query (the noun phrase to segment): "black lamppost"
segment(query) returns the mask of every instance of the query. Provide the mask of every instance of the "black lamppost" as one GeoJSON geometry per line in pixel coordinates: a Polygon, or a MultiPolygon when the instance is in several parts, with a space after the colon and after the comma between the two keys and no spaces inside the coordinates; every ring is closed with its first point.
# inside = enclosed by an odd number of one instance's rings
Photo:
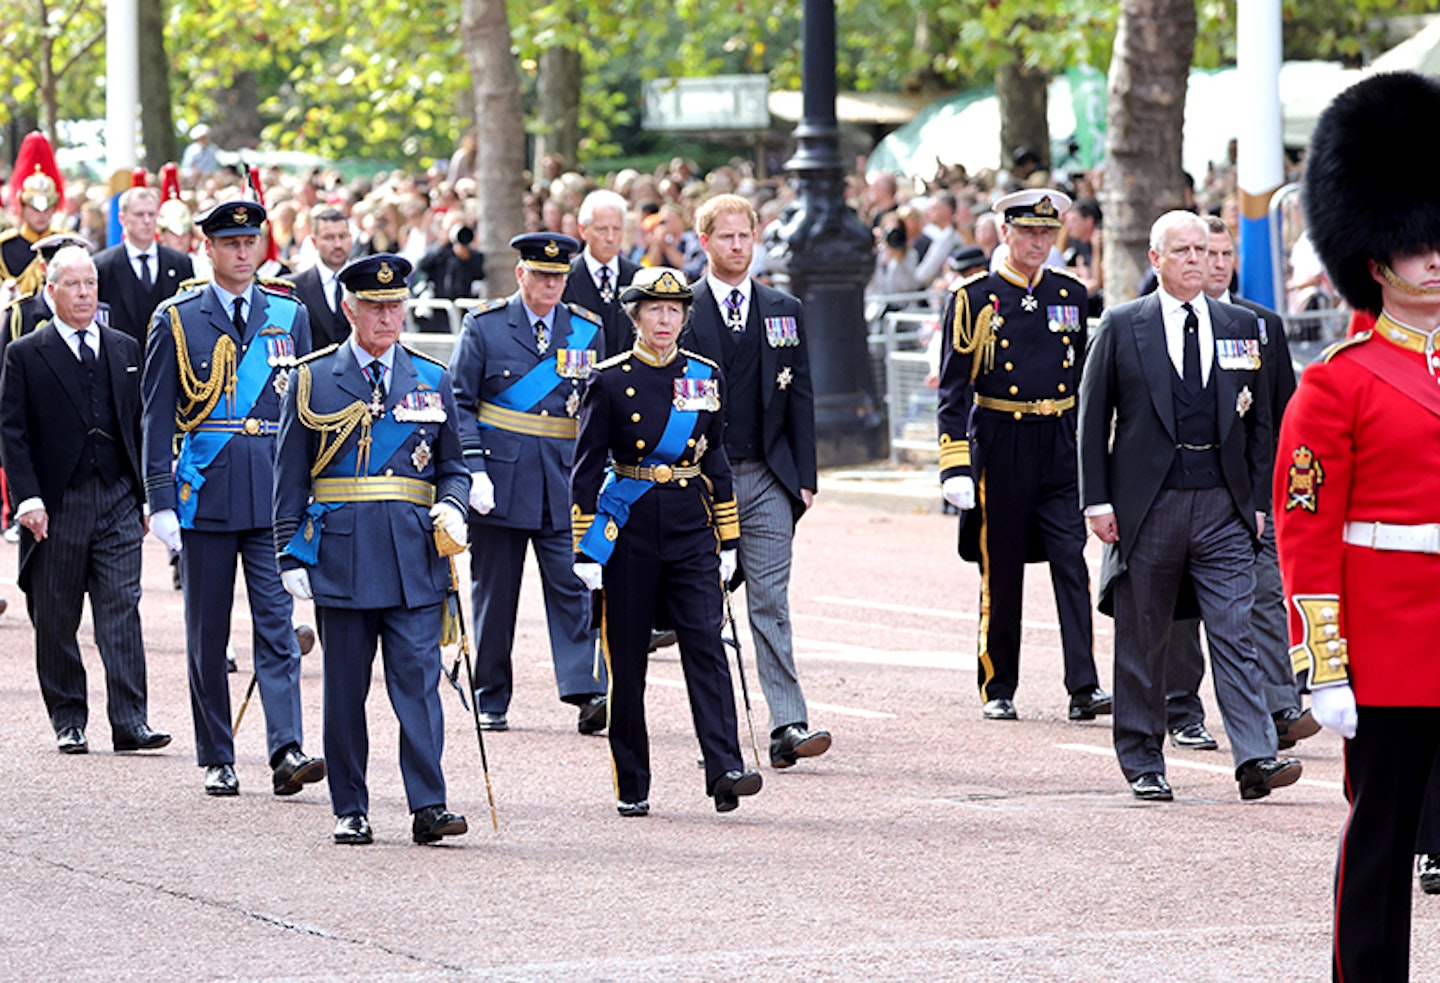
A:
{"type": "Polygon", "coordinates": [[[797,191],[797,201],[784,212],[767,238],[774,280],[803,301],[815,395],[818,460],[821,466],[849,465],[883,457],[889,449],[874,395],[874,382],[866,339],[863,292],[874,266],[874,236],[844,202],[845,169],[839,154],[836,112],[836,36],[834,0],[804,0],[802,65],[803,117],[794,132],[798,150],[785,166],[797,191]]]}

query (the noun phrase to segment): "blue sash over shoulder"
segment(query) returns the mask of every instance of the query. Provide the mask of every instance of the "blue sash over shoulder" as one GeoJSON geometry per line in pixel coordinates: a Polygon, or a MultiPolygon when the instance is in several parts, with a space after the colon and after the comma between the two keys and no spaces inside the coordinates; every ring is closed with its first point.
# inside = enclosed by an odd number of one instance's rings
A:
{"type": "MultiPolygon", "coordinates": [[[[528,412],[561,383],[562,379],[558,371],[558,353],[543,359],[522,377],[492,400],[495,405],[516,412],[528,412]]],[[[576,317],[571,317],[571,333],[565,344],[569,348],[583,349],[589,347],[599,328],[593,322],[576,317]]],[[[480,428],[489,429],[491,424],[481,421],[480,428]]]]}

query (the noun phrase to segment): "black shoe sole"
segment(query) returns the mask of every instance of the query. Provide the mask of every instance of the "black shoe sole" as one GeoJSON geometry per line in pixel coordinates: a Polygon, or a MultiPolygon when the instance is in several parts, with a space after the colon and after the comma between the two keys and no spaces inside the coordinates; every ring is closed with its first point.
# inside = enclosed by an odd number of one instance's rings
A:
{"type": "Polygon", "coordinates": [[[817,733],[794,747],[790,753],[779,755],[772,753],[770,761],[773,768],[780,770],[794,766],[800,757],[815,757],[823,754],[831,748],[833,740],[829,733],[817,733]]]}
{"type": "Polygon", "coordinates": [[[238,786],[234,787],[224,786],[205,786],[205,795],[217,797],[230,797],[239,795],[239,791],[238,786]]]}
{"type": "Polygon", "coordinates": [[[301,791],[303,785],[320,781],[325,775],[325,768],[324,761],[320,759],[313,759],[296,771],[287,782],[274,781],[273,785],[274,795],[281,796],[293,795],[301,791]]]}
{"type": "Polygon", "coordinates": [[[1074,721],[1084,721],[1093,720],[1100,716],[1107,716],[1113,714],[1113,704],[1108,703],[1098,707],[1087,707],[1071,706],[1069,710],[1069,720],[1074,721]]]}
{"type": "Polygon", "coordinates": [[[1420,875],[1419,882],[1422,892],[1428,895],[1435,895],[1440,894],[1440,876],[1430,875],[1420,875]]]}
{"type": "Polygon", "coordinates": [[[456,817],[457,819],[444,825],[425,832],[412,831],[412,839],[415,844],[423,845],[436,842],[447,836],[455,836],[464,834],[468,832],[468,825],[464,819],[456,817]]]}
{"type": "Polygon", "coordinates": [[[73,744],[64,746],[58,748],[59,753],[69,755],[88,754],[88,744],[73,744]]]}
{"type": "Polygon", "coordinates": [[[341,836],[338,835],[334,836],[334,843],[341,845],[368,845],[373,843],[373,835],[369,836],[341,836]]]}
{"type": "Polygon", "coordinates": [[[1302,776],[1303,768],[1298,762],[1278,771],[1263,783],[1259,785],[1247,786],[1240,786],[1240,796],[1242,800],[1249,801],[1267,797],[1273,789],[1286,787],[1295,783],[1302,776]]]}
{"type": "Polygon", "coordinates": [[[155,740],[144,744],[130,745],[115,745],[113,750],[117,753],[131,753],[141,751],[157,750],[168,746],[172,740],[171,736],[167,736],[162,739],[155,740]]]}

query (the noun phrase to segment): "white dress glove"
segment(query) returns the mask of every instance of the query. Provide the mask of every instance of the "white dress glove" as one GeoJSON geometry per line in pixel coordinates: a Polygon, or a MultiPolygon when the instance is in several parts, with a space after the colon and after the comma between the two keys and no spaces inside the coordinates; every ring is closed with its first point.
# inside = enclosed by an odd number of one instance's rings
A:
{"type": "Polygon", "coordinates": [[[298,600],[313,600],[313,595],[308,576],[308,571],[302,567],[281,571],[282,586],[291,596],[298,600]]]}
{"type": "Polygon", "coordinates": [[[1323,728],[1331,730],[1348,740],[1356,735],[1358,720],[1357,708],[1353,690],[1349,685],[1337,685],[1319,688],[1312,691],[1312,701],[1311,710],[1314,718],[1323,728]]]}
{"type": "Polygon", "coordinates": [[[472,476],[471,486],[469,494],[469,505],[478,515],[486,515],[494,509],[496,503],[493,483],[485,472],[474,472],[472,476]]]}
{"type": "Polygon", "coordinates": [[[463,548],[468,546],[468,527],[464,515],[455,507],[445,502],[438,502],[430,508],[429,514],[436,527],[443,529],[458,546],[463,548]]]}
{"type": "Polygon", "coordinates": [[[176,512],[172,509],[165,509],[154,513],[150,517],[150,532],[173,553],[179,553],[182,548],[181,530],[176,512]]]}
{"type": "Polygon", "coordinates": [[[972,509],[975,505],[975,489],[973,479],[966,476],[955,476],[945,479],[942,485],[942,493],[945,500],[957,509],[964,511],[972,509]]]}
{"type": "Polygon", "coordinates": [[[738,562],[737,557],[737,551],[733,548],[721,550],[719,554],[719,571],[722,582],[728,584],[735,574],[738,562]]]}
{"type": "Polygon", "coordinates": [[[600,563],[588,562],[575,562],[572,569],[576,575],[590,591],[600,591],[603,586],[603,567],[600,563]]]}

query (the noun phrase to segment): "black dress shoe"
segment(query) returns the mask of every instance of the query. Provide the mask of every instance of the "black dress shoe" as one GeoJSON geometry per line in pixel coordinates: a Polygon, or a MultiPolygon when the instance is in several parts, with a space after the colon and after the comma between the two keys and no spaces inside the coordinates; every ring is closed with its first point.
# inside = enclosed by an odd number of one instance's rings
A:
{"type": "Polygon", "coordinates": [[[152,730],[148,725],[142,725],[138,730],[130,734],[120,735],[114,739],[114,750],[120,753],[160,749],[171,743],[171,734],[152,730]]]}
{"type": "Polygon", "coordinates": [[[302,624],[293,628],[298,647],[302,656],[313,650],[316,640],[315,630],[307,624],[302,624]]]}
{"type": "Polygon", "coordinates": [[[275,795],[282,796],[295,794],[306,784],[320,781],[325,775],[325,765],[323,759],[313,758],[306,755],[297,747],[292,745],[283,751],[272,765],[273,773],[273,790],[275,795]]]}
{"type": "Polygon", "coordinates": [[[648,652],[654,652],[661,648],[671,646],[677,644],[677,633],[673,630],[669,630],[659,631],[652,629],[648,648],[648,652]]]}
{"type": "Polygon", "coordinates": [[[1173,790],[1163,774],[1157,773],[1147,773],[1139,776],[1130,783],[1133,794],[1139,799],[1153,801],[1173,801],[1173,790]]]}
{"type": "Polygon", "coordinates": [[[366,815],[360,813],[337,816],[333,835],[334,841],[338,844],[364,845],[373,843],[373,833],[366,815]]]}
{"type": "Polygon", "coordinates": [[[232,765],[228,764],[207,766],[205,774],[204,785],[205,794],[213,796],[235,796],[239,794],[239,782],[232,765]]]}
{"type": "Polygon", "coordinates": [[[468,832],[468,825],[464,817],[450,812],[441,804],[422,808],[415,813],[412,825],[412,839],[417,844],[435,843],[445,836],[456,836],[468,832]]]}
{"type": "Polygon", "coordinates": [[[492,712],[480,711],[478,715],[480,729],[486,731],[508,731],[508,721],[505,712],[492,712]]]}
{"type": "Polygon", "coordinates": [[[579,714],[577,727],[580,734],[585,735],[598,734],[606,728],[608,722],[607,701],[604,695],[597,694],[591,697],[579,706],[579,714]]]}
{"type": "Polygon", "coordinates": [[[1236,771],[1236,777],[1239,784],[1241,799],[1252,800],[1267,796],[1273,789],[1291,785],[1301,777],[1303,766],[1299,760],[1291,758],[1278,759],[1272,758],[1262,758],[1243,763],[1236,771]]]}
{"type": "Polygon", "coordinates": [[[1071,695],[1069,705],[1069,719],[1073,721],[1093,720],[1100,715],[1110,715],[1114,707],[1112,697],[1097,686],[1071,695]]]}
{"type": "Polygon", "coordinates": [[[1171,745],[1179,749],[1200,750],[1218,750],[1218,742],[1202,723],[1197,722],[1172,730],[1170,735],[1171,745]]]}
{"type": "Polygon", "coordinates": [[[629,802],[621,800],[617,804],[617,811],[621,817],[641,817],[648,816],[649,810],[648,800],[643,799],[636,802],[629,802]]]}
{"type": "Polygon", "coordinates": [[[1297,742],[1317,734],[1321,728],[1319,722],[1315,720],[1310,710],[1303,710],[1296,708],[1286,708],[1272,714],[1276,730],[1279,749],[1288,749],[1295,746],[1297,742]]]}
{"type": "Polygon", "coordinates": [[[169,561],[172,571],[172,581],[174,590],[181,591],[183,587],[180,565],[180,553],[171,553],[169,557],[169,561]]]}
{"type": "Polygon", "coordinates": [[[982,708],[983,719],[992,720],[1017,720],[1018,716],[1013,700],[1002,698],[987,701],[982,708]]]}
{"type": "Polygon", "coordinates": [[[832,738],[829,732],[824,730],[809,730],[802,724],[790,724],[773,734],[770,746],[770,759],[773,768],[782,769],[793,766],[799,758],[819,756],[831,748],[832,738]]]}
{"type": "Polygon", "coordinates": [[[57,747],[60,753],[67,754],[83,754],[88,753],[88,744],[82,728],[77,726],[61,727],[56,733],[57,747]]]}
{"type": "Polygon", "coordinates": [[[1417,858],[1417,868],[1420,887],[1424,893],[1433,895],[1440,894],[1440,854],[1420,854],[1417,858]]]}
{"type": "Polygon", "coordinates": [[[714,797],[716,812],[731,812],[739,806],[738,797],[753,795],[759,792],[763,785],[763,779],[759,771],[728,771],[718,778],[709,793],[714,797]]]}

